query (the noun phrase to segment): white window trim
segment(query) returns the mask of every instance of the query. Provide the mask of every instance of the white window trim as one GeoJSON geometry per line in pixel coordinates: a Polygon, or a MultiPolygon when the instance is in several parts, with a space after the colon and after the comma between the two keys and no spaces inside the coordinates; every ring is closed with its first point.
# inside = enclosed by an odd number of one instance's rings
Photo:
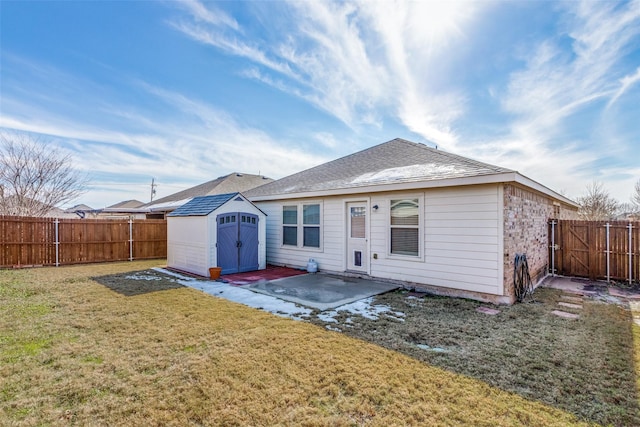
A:
{"type": "Polygon", "coordinates": [[[419,194],[408,194],[390,195],[386,201],[388,207],[386,223],[387,230],[386,232],[387,240],[386,244],[387,258],[407,261],[424,262],[424,251],[425,237],[424,232],[425,198],[423,193],[419,194]],[[393,254],[391,251],[391,200],[400,200],[401,199],[418,199],[418,256],[411,255],[393,254]]]}
{"type": "Polygon", "coordinates": [[[279,227],[279,233],[280,247],[284,249],[301,249],[306,251],[319,252],[323,252],[323,228],[324,217],[323,200],[306,200],[304,201],[300,201],[288,203],[284,203],[280,206],[279,227]],[[319,227],[319,247],[303,246],[304,240],[304,230],[305,224],[303,224],[304,215],[303,208],[306,205],[319,205],[320,217],[319,225],[311,224],[306,224],[306,226],[319,227]],[[283,242],[283,226],[293,226],[293,224],[283,224],[283,208],[286,206],[297,206],[297,245],[285,245],[283,242]]]}

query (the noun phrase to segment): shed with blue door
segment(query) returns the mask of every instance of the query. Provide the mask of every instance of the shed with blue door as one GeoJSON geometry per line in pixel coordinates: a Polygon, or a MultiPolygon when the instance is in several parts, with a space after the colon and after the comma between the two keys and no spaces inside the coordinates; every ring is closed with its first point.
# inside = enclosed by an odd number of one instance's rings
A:
{"type": "Polygon", "coordinates": [[[168,246],[167,263],[169,267],[207,277],[209,267],[222,267],[222,274],[252,271],[266,268],[266,215],[239,192],[197,197],[177,209],[167,216],[168,225],[167,238],[168,246]]]}

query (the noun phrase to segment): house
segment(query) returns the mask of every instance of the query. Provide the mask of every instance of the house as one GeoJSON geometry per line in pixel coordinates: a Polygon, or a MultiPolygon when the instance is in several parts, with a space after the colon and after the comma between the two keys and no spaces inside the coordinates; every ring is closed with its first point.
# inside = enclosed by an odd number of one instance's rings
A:
{"type": "Polygon", "coordinates": [[[125,200],[104,208],[93,209],[83,204],[77,205],[64,211],[68,213],[73,213],[75,218],[100,219],[145,219],[146,216],[145,211],[142,207],[145,203],[137,200],[125,200]]]}
{"type": "Polygon", "coordinates": [[[258,270],[266,268],[266,215],[239,192],[225,194],[196,197],[167,215],[167,263],[168,267],[207,277],[209,268],[221,266],[223,274],[258,270]]]}
{"type": "Polygon", "coordinates": [[[145,210],[147,219],[164,219],[169,213],[193,199],[194,197],[238,192],[242,192],[263,185],[272,181],[272,179],[259,175],[255,175],[235,172],[170,195],[153,201],[140,207],[145,210]]]}
{"type": "Polygon", "coordinates": [[[289,176],[246,192],[246,197],[267,214],[267,263],[302,268],[313,257],[321,271],[365,276],[396,281],[438,294],[459,296],[497,303],[512,303],[515,299],[513,273],[515,254],[526,254],[532,279],[537,283],[548,273],[548,218],[573,218],[579,208],[574,202],[513,170],[487,164],[402,139],[390,141],[289,176]]]}

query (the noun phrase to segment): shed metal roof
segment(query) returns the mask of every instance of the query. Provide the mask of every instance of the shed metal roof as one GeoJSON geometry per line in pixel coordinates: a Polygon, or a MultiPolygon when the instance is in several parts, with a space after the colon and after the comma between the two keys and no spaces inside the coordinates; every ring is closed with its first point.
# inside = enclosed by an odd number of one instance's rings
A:
{"type": "Polygon", "coordinates": [[[231,193],[216,195],[195,197],[190,201],[178,208],[168,215],[171,217],[194,216],[206,216],[217,209],[228,201],[241,193],[235,192],[237,193],[231,193]]]}

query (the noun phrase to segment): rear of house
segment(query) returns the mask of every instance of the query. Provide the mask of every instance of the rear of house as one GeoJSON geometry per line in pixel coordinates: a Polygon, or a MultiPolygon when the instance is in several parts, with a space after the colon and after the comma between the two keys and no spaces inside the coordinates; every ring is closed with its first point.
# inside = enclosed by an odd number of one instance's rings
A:
{"type": "Polygon", "coordinates": [[[515,253],[524,253],[528,256],[531,275],[536,282],[546,274],[548,261],[548,218],[571,217],[578,208],[573,202],[514,171],[485,164],[400,139],[388,142],[282,179],[250,191],[247,196],[267,214],[267,262],[303,268],[311,257],[322,271],[363,275],[402,282],[440,294],[461,296],[500,303],[514,302],[513,265],[515,253]]]}

